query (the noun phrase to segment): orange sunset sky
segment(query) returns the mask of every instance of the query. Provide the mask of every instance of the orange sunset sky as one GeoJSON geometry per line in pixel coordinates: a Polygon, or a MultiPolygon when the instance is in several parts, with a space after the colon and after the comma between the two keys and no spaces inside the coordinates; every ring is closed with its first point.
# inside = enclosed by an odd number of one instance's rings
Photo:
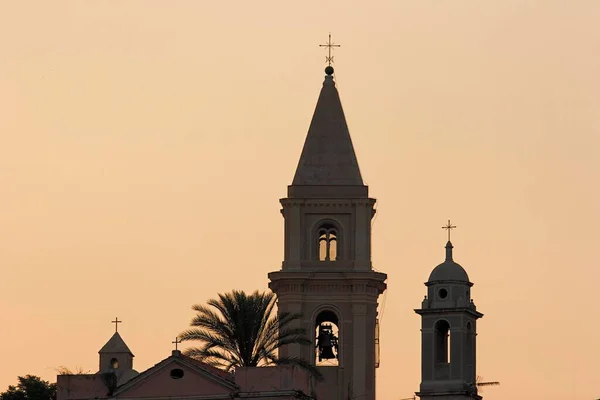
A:
{"type": "Polygon", "coordinates": [[[600,182],[600,0],[447,0],[319,1],[90,0],[52,1],[0,0],[0,392],[26,373],[54,381],[58,365],[97,372],[98,351],[114,331],[114,316],[124,321],[118,329],[136,356],[134,367],[141,372],[169,355],[176,335],[187,327],[193,315],[190,306],[232,289],[267,290],[267,272],[280,269],[283,253],[283,222],[278,201],[290,185],[324,76],[325,44],[329,32],[342,47],[335,50],[336,79],[364,179],[378,203],[373,233],[373,264],[389,276],[381,323],[381,367],[377,370],[378,400],[412,397],[420,382],[420,318],[412,310],[420,306],[429,272],[444,259],[445,232],[440,228],[450,218],[458,227],[453,233],[455,260],[463,265],[474,283],[473,298],[484,317],[478,325],[478,375],[502,384],[482,391],[485,400],[586,400],[600,397],[599,290],[600,182]]]}

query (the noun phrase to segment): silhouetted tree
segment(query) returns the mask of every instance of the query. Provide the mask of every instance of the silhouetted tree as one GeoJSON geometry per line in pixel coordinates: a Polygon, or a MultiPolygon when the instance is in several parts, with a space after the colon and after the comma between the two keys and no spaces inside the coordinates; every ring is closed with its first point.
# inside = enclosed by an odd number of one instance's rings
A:
{"type": "Polygon", "coordinates": [[[31,375],[27,375],[23,377],[18,377],[18,382],[17,386],[9,386],[7,391],[0,393],[0,400],[56,400],[56,384],[47,382],[36,376],[31,375]]]}
{"type": "Polygon", "coordinates": [[[184,354],[228,371],[236,367],[254,367],[266,365],[295,365],[307,370],[317,379],[322,379],[322,375],[312,364],[301,358],[279,356],[278,351],[284,345],[292,344],[311,345],[311,341],[307,338],[305,329],[293,327],[293,322],[301,317],[301,314],[283,313],[276,315],[273,311],[276,301],[274,293],[260,293],[256,291],[249,295],[242,291],[235,290],[230,293],[220,294],[218,299],[211,299],[207,302],[208,306],[197,304],[191,307],[197,314],[190,323],[193,328],[180,333],[181,341],[201,341],[203,346],[188,348],[184,354]]]}

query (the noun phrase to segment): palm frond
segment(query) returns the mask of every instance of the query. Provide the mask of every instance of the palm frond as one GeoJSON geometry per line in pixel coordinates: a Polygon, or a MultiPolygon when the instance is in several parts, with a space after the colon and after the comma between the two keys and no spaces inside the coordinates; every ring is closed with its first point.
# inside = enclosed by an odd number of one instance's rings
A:
{"type": "Polygon", "coordinates": [[[306,330],[295,325],[301,315],[296,313],[274,313],[276,298],[272,292],[262,293],[256,291],[250,294],[236,290],[228,293],[219,294],[218,298],[208,300],[206,305],[196,304],[191,307],[196,313],[190,324],[192,328],[181,333],[179,337],[183,341],[198,341],[202,346],[187,349],[184,354],[228,370],[235,367],[280,364],[294,364],[311,371],[312,375],[319,376],[317,369],[308,362],[295,358],[279,358],[277,354],[280,347],[292,344],[308,345],[312,343],[306,335],[306,330]]]}

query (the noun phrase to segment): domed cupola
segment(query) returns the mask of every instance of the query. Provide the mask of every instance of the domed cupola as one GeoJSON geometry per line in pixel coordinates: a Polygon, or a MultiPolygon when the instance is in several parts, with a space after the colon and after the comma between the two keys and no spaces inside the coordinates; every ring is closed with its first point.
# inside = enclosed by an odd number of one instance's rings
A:
{"type": "Polygon", "coordinates": [[[427,298],[424,302],[423,306],[429,308],[446,308],[465,307],[470,305],[470,287],[474,285],[469,281],[468,274],[462,266],[453,260],[453,245],[449,240],[446,245],[446,257],[445,261],[434,268],[425,284],[428,288],[428,294],[427,298]]]}
{"type": "Polygon", "coordinates": [[[469,277],[463,267],[454,261],[452,252],[453,246],[449,240],[445,246],[446,250],[446,257],[445,261],[436,267],[429,276],[428,283],[432,284],[436,282],[446,281],[469,282],[469,277]]]}

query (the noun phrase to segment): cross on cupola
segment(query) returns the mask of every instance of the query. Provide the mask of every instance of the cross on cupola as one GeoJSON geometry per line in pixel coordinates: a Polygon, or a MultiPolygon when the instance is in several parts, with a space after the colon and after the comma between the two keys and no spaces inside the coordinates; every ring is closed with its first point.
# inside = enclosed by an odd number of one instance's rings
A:
{"type": "Polygon", "coordinates": [[[450,220],[449,219],[447,225],[446,225],[441,228],[447,230],[448,236],[448,242],[452,241],[451,240],[451,233],[452,229],[454,229],[457,227],[454,225],[452,225],[450,220]]]}
{"type": "Polygon", "coordinates": [[[174,339],[176,340],[171,343],[175,344],[175,349],[177,352],[178,348],[178,344],[181,343],[181,340],[177,339],[179,338],[177,337],[174,339]]]}
{"type": "Polygon", "coordinates": [[[114,321],[110,321],[115,324],[115,332],[118,332],[118,323],[122,323],[122,321],[118,320],[118,317],[116,317],[114,321]]]}

